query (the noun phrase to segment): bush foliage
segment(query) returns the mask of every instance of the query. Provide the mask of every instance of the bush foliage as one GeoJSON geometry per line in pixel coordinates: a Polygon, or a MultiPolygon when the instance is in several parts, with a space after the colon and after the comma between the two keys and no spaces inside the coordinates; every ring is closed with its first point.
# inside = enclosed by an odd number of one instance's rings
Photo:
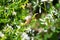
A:
{"type": "Polygon", "coordinates": [[[29,4],[29,0],[0,0],[0,40],[58,40],[60,36],[59,37],[60,33],[59,35],[60,31],[60,11],[59,7],[60,9],[60,4],[59,3],[54,6],[53,7],[52,3],[49,9],[45,8],[43,9],[46,10],[46,11],[39,16],[42,16],[38,19],[35,19],[35,15],[36,15],[35,11],[38,5],[40,8],[41,4],[41,3],[38,4],[36,0],[31,0],[31,3],[33,8],[33,12],[34,16],[33,14],[32,19],[30,23],[26,24],[25,21],[25,19],[29,14],[30,16],[29,11],[30,11],[29,8],[25,7],[29,4]],[[37,30],[39,31],[36,31],[37,30]]]}

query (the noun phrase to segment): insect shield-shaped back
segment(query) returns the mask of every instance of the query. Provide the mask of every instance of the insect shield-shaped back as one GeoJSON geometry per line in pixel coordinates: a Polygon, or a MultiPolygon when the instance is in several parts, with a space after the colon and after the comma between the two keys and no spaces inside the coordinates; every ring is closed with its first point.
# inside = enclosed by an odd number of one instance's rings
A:
{"type": "Polygon", "coordinates": [[[25,16],[25,21],[26,19],[25,24],[29,24],[31,22],[32,18],[32,16],[30,15],[26,17],[25,16]]]}

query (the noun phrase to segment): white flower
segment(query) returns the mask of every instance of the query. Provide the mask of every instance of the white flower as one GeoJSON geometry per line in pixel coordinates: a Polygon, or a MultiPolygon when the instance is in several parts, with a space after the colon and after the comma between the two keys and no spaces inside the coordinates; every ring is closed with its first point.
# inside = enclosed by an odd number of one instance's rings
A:
{"type": "Polygon", "coordinates": [[[51,27],[51,30],[54,31],[55,31],[56,27],[51,27]]]}
{"type": "Polygon", "coordinates": [[[42,20],[41,24],[43,24],[48,25],[46,21],[45,22],[45,17],[44,19],[40,19],[41,22],[42,20]]]}
{"type": "Polygon", "coordinates": [[[45,22],[45,20],[43,19],[38,19],[41,21],[45,22]]]}
{"type": "Polygon", "coordinates": [[[40,24],[48,25],[47,22],[43,22],[40,24]]]}
{"type": "Polygon", "coordinates": [[[49,0],[52,1],[54,0],[49,0]]]}
{"type": "Polygon", "coordinates": [[[7,27],[13,29],[12,26],[11,27],[8,23],[7,26],[7,27]]]}
{"type": "Polygon", "coordinates": [[[57,15],[58,13],[56,9],[54,12],[54,15],[57,15]]]}
{"type": "Polygon", "coordinates": [[[39,34],[40,33],[44,31],[44,28],[40,28],[39,30],[39,34]]]}
{"type": "Polygon", "coordinates": [[[25,17],[25,20],[28,20],[32,18],[30,14],[29,16],[25,17]]]}
{"type": "Polygon", "coordinates": [[[29,31],[31,31],[31,28],[30,27],[26,29],[29,34],[29,31]]]}
{"type": "Polygon", "coordinates": [[[41,2],[44,2],[49,0],[41,0],[41,2]]]}
{"type": "Polygon", "coordinates": [[[34,37],[31,37],[31,40],[34,40],[34,37]]]}
{"type": "Polygon", "coordinates": [[[11,0],[14,2],[16,0],[11,0]]]}
{"type": "Polygon", "coordinates": [[[47,25],[48,25],[46,21],[44,24],[47,25]]]}
{"type": "Polygon", "coordinates": [[[0,37],[3,37],[4,35],[1,31],[0,33],[0,37]]]}
{"type": "Polygon", "coordinates": [[[48,32],[48,30],[44,30],[44,32],[48,32]]]}
{"type": "Polygon", "coordinates": [[[27,7],[30,7],[31,5],[31,3],[29,3],[28,2],[27,7]]]}
{"type": "Polygon", "coordinates": [[[21,27],[16,25],[19,30],[20,28],[21,27]]]}
{"type": "Polygon", "coordinates": [[[52,18],[53,14],[47,14],[45,18],[44,17],[45,21],[47,19],[52,19],[53,17],[52,18]]]}
{"type": "Polygon", "coordinates": [[[9,24],[6,25],[9,26],[9,24]]]}
{"type": "Polygon", "coordinates": [[[47,17],[52,17],[52,14],[48,14],[47,17]]]}
{"type": "Polygon", "coordinates": [[[36,4],[36,2],[32,2],[35,4],[36,4]]]}
{"type": "Polygon", "coordinates": [[[30,40],[30,37],[24,32],[21,37],[22,37],[22,40],[30,40]]]}
{"type": "Polygon", "coordinates": [[[12,15],[16,15],[16,14],[15,10],[12,14],[12,15]]]}
{"type": "Polygon", "coordinates": [[[42,8],[39,8],[39,12],[40,14],[42,10],[40,9],[42,8]]]}
{"type": "Polygon", "coordinates": [[[46,14],[48,15],[44,18],[47,19],[48,19],[52,22],[54,22],[53,15],[54,14],[46,14]]]}

